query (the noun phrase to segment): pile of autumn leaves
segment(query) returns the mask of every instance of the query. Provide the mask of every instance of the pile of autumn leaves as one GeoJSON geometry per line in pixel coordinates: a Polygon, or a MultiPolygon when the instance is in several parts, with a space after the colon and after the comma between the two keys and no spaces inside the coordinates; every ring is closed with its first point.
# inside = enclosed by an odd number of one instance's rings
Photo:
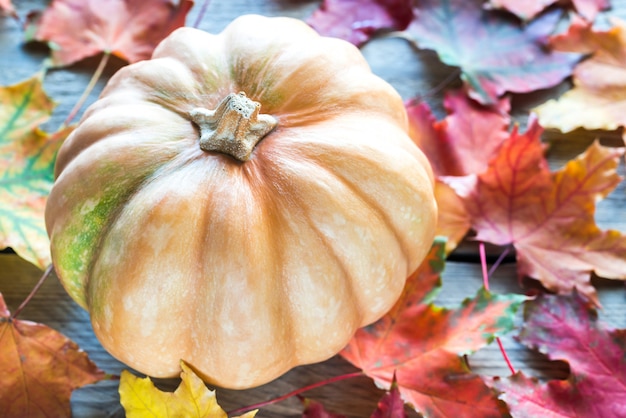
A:
{"type": "MultiPolygon", "coordinates": [[[[405,413],[400,398],[426,417],[576,416],[603,417],[624,416],[626,377],[624,332],[598,323],[593,305],[599,302],[589,274],[617,280],[626,280],[626,238],[619,232],[598,229],[594,220],[595,203],[613,190],[621,180],[616,171],[625,150],[594,144],[558,171],[551,172],[544,157],[543,128],[554,128],[566,132],[577,128],[613,130],[625,125],[626,75],[626,23],[615,19],[607,29],[594,29],[592,22],[608,3],[603,0],[581,0],[545,12],[547,1],[422,0],[414,9],[411,1],[326,1],[308,22],[325,35],[340,36],[360,46],[379,30],[394,29],[421,48],[435,50],[444,63],[459,68],[464,89],[446,91],[444,101],[448,115],[438,122],[425,102],[416,99],[407,103],[411,134],[430,159],[437,179],[436,192],[440,209],[440,236],[420,269],[409,278],[403,295],[392,310],[378,322],[358,332],[341,354],[388,392],[372,416],[401,416],[405,413]],[[470,231],[476,240],[515,249],[519,277],[532,277],[553,293],[531,299],[518,295],[495,295],[483,289],[456,309],[445,309],[430,303],[439,287],[446,257],[470,231]],[[541,351],[551,359],[569,362],[570,379],[540,382],[519,372],[508,377],[490,378],[474,374],[462,358],[515,328],[515,312],[524,305],[524,323],[518,338],[527,347],[541,351]],[[553,86],[572,75],[574,88],[533,110],[524,129],[511,125],[509,92],[524,93],[553,86]],[[561,34],[551,36],[563,11],[577,12],[561,34]],[[506,13],[517,13],[525,22],[514,20],[506,13]],[[485,7],[509,9],[495,12],[485,7]]],[[[23,257],[44,268],[48,263],[42,208],[50,186],[54,151],[72,127],[48,136],[37,129],[53,108],[41,88],[41,75],[19,85],[0,88],[3,106],[0,124],[6,127],[0,141],[0,169],[12,176],[0,192],[0,200],[18,214],[0,238],[0,246],[13,248],[23,257]],[[8,125],[19,114],[24,119],[19,130],[8,125]],[[8,161],[7,155],[23,155],[23,168],[14,160],[8,161]],[[14,196],[30,195],[39,190],[27,205],[14,196]],[[21,99],[30,96],[26,113],[21,99]]],[[[47,327],[12,318],[0,297],[0,415],[9,417],[33,410],[32,416],[68,415],[71,390],[106,377],[71,341],[47,327]],[[59,409],[38,411],[27,394],[33,386],[42,383],[59,387],[44,403],[59,409]],[[34,369],[52,360],[67,363],[72,372],[39,371],[33,382],[34,369]],[[35,348],[43,338],[54,348],[52,358],[35,348]]],[[[88,27],[101,5],[97,0],[83,1],[69,15],[59,12],[72,1],[56,0],[30,31],[34,40],[55,43],[50,63],[60,68],[99,53],[113,54],[130,62],[148,58],[155,44],[175,27],[182,26],[192,3],[184,0],[174,9],[166,0],[108,1],[109,16],[123,16],[134,24],[127,29],[146,36],[124,37],[119,33],[88,27]],[[74,34],[87,29],[102,37],[92,44],[77,42],[74,34]]],[[[148,412],[187,416],[226,416],[212,393],[183,363],[182,383],[175,393],[160,392],[148,381],[124,372],[119,388],[128,417],[148,412]]],[[[327,416],[319,404],[305,403],[306,417],[327,416]]],[[[2,0],[0,8],[14,14],[10,2],[2,0]]],[[[615,16],[621,6],[614,0],[615,16]]]]}

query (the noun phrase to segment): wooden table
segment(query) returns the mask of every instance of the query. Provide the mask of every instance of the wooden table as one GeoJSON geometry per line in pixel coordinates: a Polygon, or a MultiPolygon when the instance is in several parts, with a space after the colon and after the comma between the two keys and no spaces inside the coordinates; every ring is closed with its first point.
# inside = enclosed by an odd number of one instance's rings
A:
{"type": "MultiPolygon", "coordinates": [[[[361,49],[375,72],[388,81],[407,99],[436,88],[454,69],[440,64],[433,52],[415,50],[405,40],[389,37],[374,40],[361,49]]],[[[94,337],[87,314],[70,299],[55,278],[50,278],[22,313],[21,318],[47,324],[77,342],[103,370],[118,375],[125,366],[106,353],[94,337]]],[[[227,410],[269,399],[324,379],[354,371],[354,367],[338,356],[324,363],[296,368],[272,383],[259,388],[243,391],[218,391],[219,402],[227,410]]],[[[268,15],[286,15],[304,19],[319,6],[319,1],[301,0],[231,0],[211,2],[199,28],[216,33],[238,15],[249,13],[268,15]]],[[[12,84],[33,75],[47,55],[47,50],[40,46],[25,46],[22,42],[23,32],[18,22],[4,17],[0,22],[0,85],[12,84]]],[[[472,296],[482,283],[477,244],[468,240],[447,261],[441,292],[436,303],[455,308],[464,298],[472,296]]],[[[309,391],[306,396],[322,401],[330,411],[354,417],[369,417],[382,393],[364,376],[309,391]]],[[[52,119],[42,127],[51,132],[59,127],[84,89],[95,68],[99,58],[92,58],[69,68],[52,71],[45,77],[45,89],[59,103],[52,119]]],[[[28,294],[41,274],[39,270],[7,250],[0,254],[0,289],[10,309],[14,310],[28,294]]],[[[124,413],[120,405],[116,381],[106,381],[75,391],[71,401],[74,417],[123,417],[124,413]]],[[[544,136],[551,144],[548,156],[551,167],[556,168],[581,152],[598,136],[604,144],[621,145],[620,132],[577,132],[566,137],[553,131],[544,136]]],[[[514,365],[530,374],[541,377],[565,377],[568,370],[564,365],[547,361],[544,357],[530,352],[509,337],[505,337],[503,342],[514,365]]],[[[594,279],[604,309],[600,316],[615,327],[626,327],[626,308],[623,282],[594,279]]],[[[598,205],[597,218],[600,227],[626,231],[626,187],[623,182],[616,191],[598,205]]],[[[492,344],[469,358],[472,369],[481,374],[507,376],[509,372],[496,345],[492,344]]],[[[513,97],[514,115],[523,124],[528,110],[568,87],[564,83],[548,91],[513,97]]],[[[491,280],[492,291],[501,293],[522,291],[516,279],[514,261],[501,265],[491,280]]],[[[301,405],[298,399],[292,398],[281,403],[263,408],[257,417],[301,417],[301,405]]],[[[47,2],[43,0],[22,0],[14,2],[21,18],[30,10],[44,8],[47,2]]],[[[123,63],[112,62],[88,102],[93,102],[106,81],[123,63]]],[[[444,116],[440,93],[427,99],[438,116],[444,116]]],[[[201,0],[186,21],[195,22],[201,0]]],[[[178,382],[172,380],[160,382],[163,387],[173,388],[178,382]]],[[[495,254],[501,249],[495,248],[491,252],[495,254]]]]}

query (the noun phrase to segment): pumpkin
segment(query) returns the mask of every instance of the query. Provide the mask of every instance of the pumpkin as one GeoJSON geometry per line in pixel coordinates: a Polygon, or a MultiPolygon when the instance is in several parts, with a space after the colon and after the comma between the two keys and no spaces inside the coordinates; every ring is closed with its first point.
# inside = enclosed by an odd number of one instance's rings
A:
{"type": "Polygon", "coordinates": [[[137,370],[153,377],[177,376],[183,359],[207,382],[227,388],[247,388],[266,383],[295,366],[326,360],[341,350],[359,327],[373,323],[389,310],[402,292],[406,277],[416,269],[432,244],[437,217],[430,164],[407,135],[407,118],[401,97],[391,86],[373,74],[359,50],[345,41],[320,36],[300,20],[248,15],[236,19],[217,35],[186,27],[175,30],[156,49],[151,59],[123,67],[110,79],[98,100],[89,107],[58,153],[54,184],[46,208],[46,221],[55,271],[71,297],[89,312],[95,335],[112,355],[137,370]]]}

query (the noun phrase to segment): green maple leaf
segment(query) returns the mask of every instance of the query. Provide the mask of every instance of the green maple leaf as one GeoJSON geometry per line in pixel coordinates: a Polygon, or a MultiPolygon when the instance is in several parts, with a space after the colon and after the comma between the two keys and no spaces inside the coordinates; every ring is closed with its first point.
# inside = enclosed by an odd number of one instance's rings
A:
{"type": "Polygon", "coordinates": [[[54,163],[57,151],[64,138],[70,133],[70,127],[50,135],[38,127],[48,119],[55,105],[43,90],[42,82],[43,74],[37,74],[31,78],[11,86],[0,87],[0,249],[11,247],[18,255],[41,268],[45,268],[50,263],[49,244],[44,222],[44,211],[46,200],[54,180],[54,163]]]}

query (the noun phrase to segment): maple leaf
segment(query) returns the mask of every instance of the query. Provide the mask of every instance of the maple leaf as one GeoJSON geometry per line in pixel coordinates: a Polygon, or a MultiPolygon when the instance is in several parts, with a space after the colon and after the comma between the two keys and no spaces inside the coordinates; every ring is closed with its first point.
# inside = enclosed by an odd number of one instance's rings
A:
{"type": "Polygon", "coordinates": [[[408,0],[324,0],[319,9],[314,12],[306,22],[322,35],[340,38],[359,46],[368,41],[379,30],[402,30],[406,28],[412,19],[412,2],[408,0]]]}
{"type": "Polygon", "coordinates": [[[544,148],[540,139],[542,129],[531,116],[527,133],[519,134],[516,127],[489,165],[488,170],[477,176],[474,187],[456,191],[463,197],[466,208],[472,219],[472,228],[477,231],[476,239],[503,246],[513,244],[517,252],[518,274],[540,280],[546,288],[564,294],[575,289],[596,301],[595,290],[589,280],[590,272],[594,271],[603,278],[626,279],[626,238],[616,231],[601,231],[594,222],[595,202],[608,194],[621,180],[615,171],[624,149],[603,147],[596,141],[582,154],[555,173],[550,173],[543,155],[544,148]]]}
{"type": "Polygon", "coordinates": [[[570,366],[570,375],[567,380],[551,380],[543,384],[520,373],[508,378],[497,378],[491,383],[503,394],[499,397],[508,404],[514,417],[617,417],[626,416],[626,360],[624,356],[626,349],[626,330],[615,330],[597,320],[597,312],[575,293],[568,296],[541,295],[525,307],[525,324],[519,338],[527,346],[540,351],[551,359],[566,361],[570,366]]]}
{"type": "Polygon", "coordinates": [[[39,129],[39,125],[48,119],[55,104],[45,93],[42,86],[42,75],[38,74],[20,83],[6,87],[0,87],[0,176],[0,248],[12,247],[18,255],[41,268],[50,264],[49,242],[44,223],[44,214],[45,203],[54,179],[53,170],[57,150],[72,128],[67,128],[52,135],[47,134],[39,129]]]}
{"type": "Polygon", "coordinates": [[[441,121],[436,121],[426,103],[412,100],[405,105],[409,119],[409,135],[425,154],[430,162],[436,177],[435,194],[439,210],[437,234],[448,238],[445,252],[450,253],[469,231],[471,225],[469,216],[461,200],[452,189],[451,185],[466,181],[463,177],[485,171],[489,160],[500,146],[508,137],[510,101],[506,99],[500,99],[495,107],[486,107],[470,99],[461,91],[447,91],[444,98],[444,106],[449,116],[441,121]]]}
{"type": "Polygon", "coordinates": [[[71,0],[54,0],[38,19],[30,18],[28,34],[29,40],[47,42],[52,49],[52,66],[57,67],[69,65],[100,53],[109,53],[131,63],[150,58],[157,44],[175,29],[184,25],[186,16],[193,4],[191,0],[71,0]]]}
{"type": "Polygon", "coordinates": [[[56,331],[44,325],[12,318],[1,294],[0,295],[0,370],[2,374],[0,381],[0,415],[4,418],[18,418],[57,417],[70,416],[70,397],[73,390],[79,387],[102,380],[106,376],[75,343],[56,331]]]}
{"type": "Polygon", "coordinates": [[[578,54],[558,52],[553,52],[546,49],[544,40],[553,29],[559,16],[555,13],[548,13],[543,15],[524,26],[493,11],[484,9],[482,0],[422,0],[414,11],[415,18],[405,31],[405,36],[414,42],[419,48],[435,50],[442,62],[448,65],[460,67],[462,72],[461,77],[465,82],[471,97],[484,104],[495,104],[498,97],[507,91],[514,92],[527,92],[554,86],[571,74],[573,66],[580,59],[578,54]]]}
{"type": "MultiPolygon", "coordinates": [[[[545,10],[549,6],[558,2],[558,0],[527,0],[523,1],[515,0],[490,0],[488,3],[489,7],[496,8],[506,9],[520,18],[524,20],[530,20],[545,10]]],[[[599,11],[603,10],[609,7],[610,5],[608,0],[571,0],[580,15],[590,22],[594,20],[599,11]]]]}
{"type": "Polygon", "coordinates": [[[430,110],[424,102],[410,102],[405,106],[409,119],[409,134],[414,141],[426,155],[432,166],[435,175],[439,177],[448,176],[461,176],[480,173],[487,168],[488,160],[508,137],[510,102],[508,98],[499,100],[494,107],[486,107],[468,98],[464,91],[449,91],[445,94],[443,103],[448,115],[442,121],[435,121],[430,110]]]}
{"type": "Polygon", "coordinates": [[[553,99],[534,109],[542,126],[568,132],[580,127],[591,130],[596,129],[614,130],[626,124],[626,47],[626,25],[623,21],[615,20],[615,26],[607,31],[594,31],[589,23],[577,19],[572,24],[567,33],[554,38],[552,43],[558,50],[575,51],[593,55],[575,67],[573,81],[574,87],[557,99],[553,99]]]}
{"type": "MultiPolygon", "coordinates": [[[[186,363],[181,361],[181,383],[174,392],[163,392],[156,388],[149,377],[141,378],[135,376],[126,370],[122,371],[119,389],[121,403],[125,410],[128,418],[150,417],[177,418],[203,418],[207,417],[216,418],[227,418],[227,414],[217,403],[215,392],[208,389],[205,384],[186,363]]],[[[255,416],[257,411],[250,411],[239,418],[251,418],[255,416]]]]}
{"type": "Polygon", "coordinates": [[[341,355],[372,378],[379,387],[388,389],[392,384],[395,375],[402,398],[426,417],[498,417],[507,415],[491,389],[487,387],[478,375],[473,374],[460,356],[474,352],[487,344],[496,337],[513,328],[513,314],[526,297],[518,295],[494,295],[482,289],[474,299],[467,299],[457,310],[449,310],[428,304],[440,282],[440,276],[444,263],[444,242],[437,240],[428,256],[417,271],[410,276],[401,297],[387,315],[377,322],[358,331],[341,355]]]}

